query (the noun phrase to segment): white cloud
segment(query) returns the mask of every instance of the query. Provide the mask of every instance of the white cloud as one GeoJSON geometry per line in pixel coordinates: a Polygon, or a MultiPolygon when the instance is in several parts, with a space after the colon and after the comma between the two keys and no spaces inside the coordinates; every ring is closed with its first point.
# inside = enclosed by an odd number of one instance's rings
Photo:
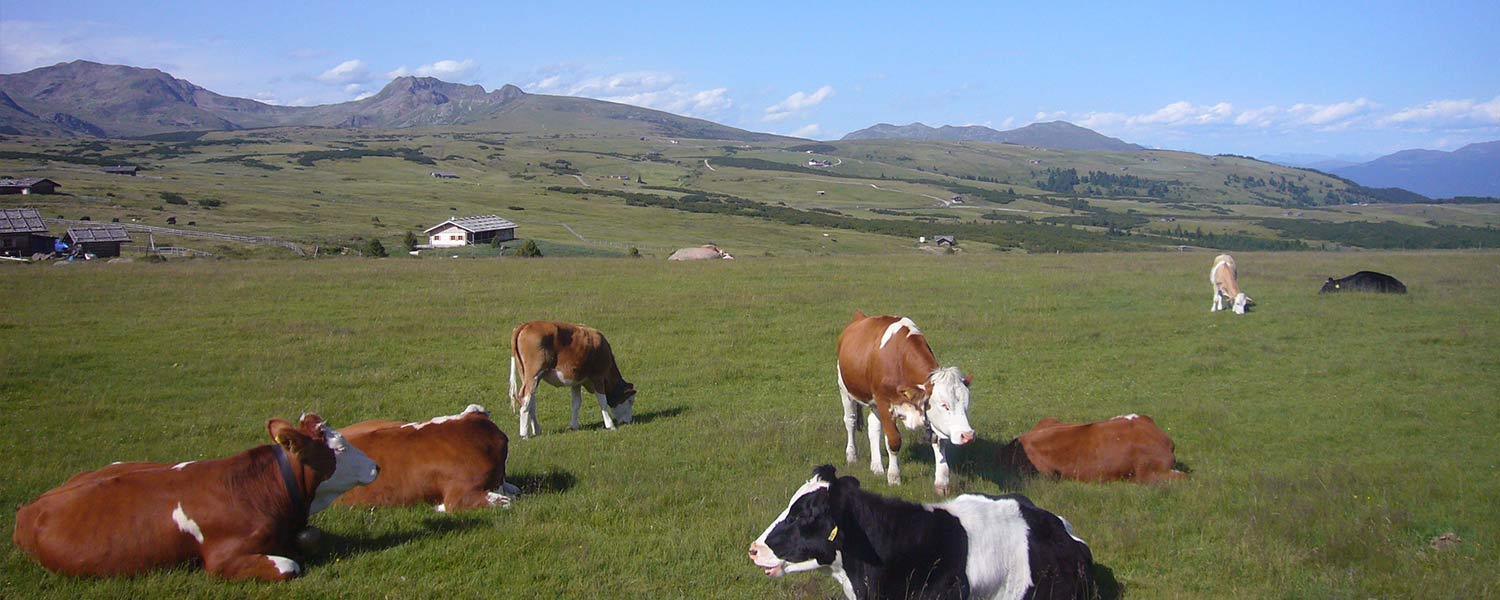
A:
{"type": "Polygon", "coordinates": [[[813,123],[797,129],[787,134],[792,137],[807,138],[811,138],[821,132],[819,124],[813,123]]]}
{"type": "Polygon", "coordinates": [[[1289,114],[1306,124],[1330,127],[1346,124],[1349,119],[1369,112],[1377,106],[1366,98],[1359,98],[1355,100],[1325,105],[1309,104],[1297,104],[1290,107],[1289,114]]]}
{"type": "Polygon", "coordinates": [[[354,101],[362,100],[374,96],[377,92],[375,91],[364,91],[353,98],[354,101]]]}
{"type": "Polygon", "coordinates": [[[340,63],[317,76],[317,80],[330,84],[343,85],[367,82],[372,78],[364,61],[357,59],[353,59],[340,63]]]}
{"type": "Polygon", "coordinates": [[[710,116],[731,108],[733,101],[726,87],[699,89],[682,82],[674,74],[657,71],[632,71],[603,75],[588,75],[584,66],[573,64],[547,65],[537,71],[523,88],[530,92],[585,97],[660,110],[688,116],[710,116]]]}
{"type": "Polygon", "coordinates": [[[1486,102],[1478,102],[1472,99],[1452,100],[1435,100],[1419,106],[1405,108],[1382,119],[1382,124],[1420,128],[1449,127],[1456,128],[1500,125],[1500,96],[1486,102]]]}
{"type": "Polygon", "coordinates": [[[475,73],[480,65],[473,59],[456,60],[446,59],[423,65],[413,69],[403,66],[387,73],[387,76],[393,79],[406,76],[432,77],[447,81],[455,81],[467,78],[475,73]]]}
{"type": "Polygon", "coordinates": [[[783,120],[808,109],[815,107],[834,94],[834,88],[829,85],[824,85],[810,94],[799,91],[794,93],[781,102],[766,107],[763,121],[776,121],[783,120]]]}

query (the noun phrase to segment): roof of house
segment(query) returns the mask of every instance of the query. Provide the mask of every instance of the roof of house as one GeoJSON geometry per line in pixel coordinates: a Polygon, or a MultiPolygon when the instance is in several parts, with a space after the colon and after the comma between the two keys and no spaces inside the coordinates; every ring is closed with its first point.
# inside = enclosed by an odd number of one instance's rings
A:
{"type": "Polygon", "coordinates": [[[93,226],[69,228],[65,235],[76,243],[111,242],[128,242],[132,240],[123,226],[112,224],[102,224],[93,226]]]}
{"type": "Polygon", "coordinates": [[[513,229],[517,227],[515,223],[495,215],[482,215],[460,218],[451,218],[424,231],[424,233],[428,233],[450,224],[474,233],[496,230],[513,229]]]}
{"type": "Polygon", "coordinates": [[[932,237],[935,243],[947,242],[951,244],[956,244],[956,237],[951,235],[937,235],[932,237]]]}
{"type": "Polygon", "coordinates": [[[47,233],[47,228],[38,210],[27,208],[19,209],[0,209],[0,233],[47,233]]]}
{"type": "Polygon", "coordinates": [[[139,167],[135,166],[109,166],[102,169],[106,172],[137,172],[139,167]]]}
{"type": "Polygon", "coordinates": [[[59,186],[56,182],[45,178],[22,178],[18,179],[0,179],[0,187],[12,187],[27,188],[43,181],[47,181],[59,186]]]}

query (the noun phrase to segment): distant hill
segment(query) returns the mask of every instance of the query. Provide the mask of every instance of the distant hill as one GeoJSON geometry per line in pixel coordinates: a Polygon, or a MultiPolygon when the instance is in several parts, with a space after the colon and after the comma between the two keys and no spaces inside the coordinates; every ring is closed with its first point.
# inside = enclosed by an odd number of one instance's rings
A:
{"type": "Polygon", "coordinates": [[[945,126],[934,128],[921,123],[900,126],[883,123],[847,134],[842,140],[897,139],[930,141],[971,141],[991,143],[1006,143],[1062,150],[1092,150],[1121,151],[1144,150],[1144,147],[1100,134],[1091,130],[1062,121],[1035,123],[1017,129],[1001,131],[982,126],[945,126]]]}
{"type": "Polygon", "coordinates": [[[52,136],[136,137],[186,131],[222,131],[281,126],[313,126],[390,129],[500,123],[511,129],[557,132],[615,130],[644,134],[747,141],[770,141],[790,138],[751,132],[656,110],[584,98],[528,94],[512,84],[488,92],[481,86],[450,83],[433,78],[398,77],[373,96],[356,101],[309,107],[278,106],[219,94],[155,69],[75,61],[15,74],[0,75],[0,133],[52,136]]]}
{"type": "Polygon", "coordinates": [[[1372,188],[1400,187],[1434,198],[1448,198],[1458,196],[1481,196],[1500,197],[1500,141],[1472,144],[1451,152],[1432,150],[1404,150],[1361,164],[1330,170],[1335,174],[1372,188]]]}

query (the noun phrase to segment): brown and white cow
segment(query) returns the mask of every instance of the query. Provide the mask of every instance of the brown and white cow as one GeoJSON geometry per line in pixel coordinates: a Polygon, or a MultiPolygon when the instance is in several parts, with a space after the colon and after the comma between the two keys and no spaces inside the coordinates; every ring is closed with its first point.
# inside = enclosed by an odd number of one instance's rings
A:
{"type": "Polygon", "coordinates": [[[579,412],[582,400],[580,389],[586,389],[597,397],[606,429],[614,429],[616,422],[629,423],[632,419],[635,388],[622,377],[608,341],[598,330],[579,324],[550,321],[533,321],[519,325],[513,330],[509,386],[512,407],[520,412],[519,433],[523,439],[539,433],[534,397],[541,381],[571,388],[572,414],[570,429],[577,430],[579,426],[579,412]]]}
{"type": "Polygon", "coordinates": [[[359,447],[381,467],[381,476],[369,485],[354,489],[339,497],[338,504],[369,506],[406,506],[420,504],[434,505],[439,512],[496,506],[509,509],[516,488],[505,482],[509,439],[490,419],[488,413],[481,405],[471,404],[461,413],[414,423],[381,420],[363,421],[340,430],[349,442],[359,447]]]}
{"type": "Polygon", "coordinates": [[[699,247],[683,248],[672,253],[667,259],[671,261],[701,260],[708,259],[724,259],[733,260],[734,257],[723,251],[715,245],[710,244],[699,247]]]}
{"type": "Polygon", "coordinates": [[[1033,470],[1046,476],[1090,482],[1123,481],[1150,482],[1188,478],[1187,474],[1175,469],[1174,443],[1148,416],[1129,414],[1098,422],[1079,424],[1069,424],[1054,418],[1043,419],[1030,430],[1001,449],[1000,460],[1004,465],[1024,471],[1033,470]]]}
{"type": "Polygon", "coordinates": [[[899,485],[900,475],[897,457],[902,441],[897,421],[912,430],[930,429],[936,435],[932,441],[936,464],[934,489],[942,496],[949,492],[950,474],[944,447],[950,440],[958,446],[973,441],[975,433],[967,418],[970,379],[956,367],[940,368],[924,335],[909,318],[893,316],[868,316],[857,310],[838,339],[838,380],[847,434],[846,457],[851,464],[857,461],[855,438],[862,408],[871,408],[867,423],[871,455],[870,469],[876,474],[885,473],[889,484],[899,485]],[[883,468],[879,448],[883,434],[890,468],[883,468]]]}
{"type": "Polygon", "coordinates": [[[377,479],[378,466],[315,415],[304,415],[297,426],[283,419],[271,419],[266,427],[275,444],[257,447],[226,458],[170,464],[142,462],[118,463],[76,476],[17,510],[14,537],[15,544],[51,571],[71,575],[101,576],[134,575],[159,567],[197,561],[210,572],[228,579],[288,580],[298,575],[302,567],[287,555],[294,554],[294,535],[305,527],[309,515],[326,507],[342,492],[377,479]]]}
{"type": "Polygon", "coordinates": [[[1217,256],[1209,278],[1214,291],[1214,295],[1211,312],[1223,310],[1225,300],[1232,300],[1232,309],[1235,314],[1245,314],[1247,307],[1254,304],[1253,300],[1242,292],[1237,282],[1237,273],[1235,260],[1229,254],[1222,254],[1217,256]]]}

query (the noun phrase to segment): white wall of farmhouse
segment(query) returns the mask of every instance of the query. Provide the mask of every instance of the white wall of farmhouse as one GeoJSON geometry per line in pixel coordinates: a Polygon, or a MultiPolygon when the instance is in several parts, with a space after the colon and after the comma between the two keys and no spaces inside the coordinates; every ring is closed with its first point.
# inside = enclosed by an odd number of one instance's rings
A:
{"type": "Polygon", "coordinates": [[[455,225],[450,225],[441,229],[432,232],[429,236],[429,245],[436,247],[450,247],[463,246],[469,244],[469,232],[455,225]]]}

